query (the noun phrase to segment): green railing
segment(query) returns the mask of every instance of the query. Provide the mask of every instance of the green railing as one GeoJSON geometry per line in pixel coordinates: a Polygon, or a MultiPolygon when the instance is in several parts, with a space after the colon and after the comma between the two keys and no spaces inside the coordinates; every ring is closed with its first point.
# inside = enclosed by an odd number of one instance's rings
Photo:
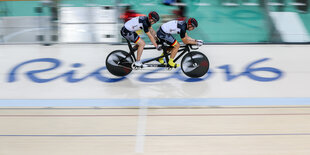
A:
{"type": "MultiPolygon", "coordinates": [[[[154,29],[158,29],[161,24],[175,18],[174,13],[176,10],[183,9],[185,17],[195,17],[199,22],[199,28],[187,33],[193,38],[201,39],[206,42],[213,43],[285,43],[289,42],[300,43],[310,43],[310,12],[309,5],[307,0],[224,0],[183,0],[171,5],[164,5],[162,0],[79,0],[37,1],[33,0],[17,1],[6,1],[0,0],[0,44],[15,43],[56,43],[70,42],[72,41],[63,39],[71,35],[76,38],[85,35],[90,39],[76,40],[72,42],[86,43],[118,43],[122,41],[118,31],[124,22],[118,18],[126,6],[131,6],[132,9],[141,14],[146,14],[150,11],[156,11],[161,15],[161,20],[154,25],[154,29]],[[70,20],[63,21],[63,15],[70,14],[70,10],[82,10],[86,11],[86,20],[70,22],[70,20]],[[116,21],[110,23],[103,20],[96,20],[96,18],[105,18],[109,10],[105,12],[99,9],[110,9],[114,10],[116,21]],[[281,19],[285,15],[296,23],[285,23],[287,19],[281,19]],[[69,26],[75,33],[66,33],[69,26]],[[108,38],[103,39],[97,38],[103,36],[108,38]],[[100,24],[104,27],[100,29],[100,24]],[[110,27],[114,27],[113,31],[110,27]],[[104,32],[111,31],[111,33],[104,32]]],[[[147,37],[142,34],[142,38],[149,42],[147,37]]],[[[177,34],[175,37],[180,40],[177,34]]],[[[77,15],[76,18],[82,18],[77,15]]]]}

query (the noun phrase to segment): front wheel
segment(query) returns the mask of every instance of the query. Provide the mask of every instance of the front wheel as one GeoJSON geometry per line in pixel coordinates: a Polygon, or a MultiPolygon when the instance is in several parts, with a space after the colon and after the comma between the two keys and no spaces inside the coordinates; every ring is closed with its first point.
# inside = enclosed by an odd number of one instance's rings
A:
{"type": "Polygon", "coordinates": [[[209,61],[207,57],[202,53],[197,51],[193,51],[186,54],[182,59],[181,64],[181,68],[184,74],[185,74],[190,77],[194,78],[198,78],[201,77],[207,73],[209,69],[209,61]]]}
{"type": "Polygon", "coordinates": [[[107,56],[106,62],[106,66],[108,71],[112,74],[116,76],[125,76],[129,74],[132,70],[131,65],[133,62],[133,60],[129,53],[126,52],[121,50],[117,50],[112,52],[107,56]]]}

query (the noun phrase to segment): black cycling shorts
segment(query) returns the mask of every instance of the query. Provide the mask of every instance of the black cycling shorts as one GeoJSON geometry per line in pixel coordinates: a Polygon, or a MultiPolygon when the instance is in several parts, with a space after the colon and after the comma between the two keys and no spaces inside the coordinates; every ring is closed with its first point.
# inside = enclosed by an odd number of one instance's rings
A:
{"type": "Polygon", "coordinates": [[[137,43],[140,39],[139,35],[135,32],[132,32],[128,30],[124,27],[123,26],[120,32],[123,37],[128,40],[132,42],[137,43]]]}
{"type": "Polygon", "coordinates": [[[160,28],[157,32],[157,37],[162,41],[166,43],[171,46],[175,46],[177,44],[177,40],[170,34],[166,33],[160,28]]]}

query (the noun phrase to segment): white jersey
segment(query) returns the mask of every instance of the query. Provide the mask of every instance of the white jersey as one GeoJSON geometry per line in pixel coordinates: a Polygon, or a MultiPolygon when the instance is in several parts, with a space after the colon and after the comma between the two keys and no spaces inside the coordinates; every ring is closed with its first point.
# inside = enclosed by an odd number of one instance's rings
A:
{"type": "Polygon", "coordinates": [[[178,28],[177,24],[178,26],[178,21],[176,20],[172,20],[174,21],[170,21],[168,22],[163,24],[161,27],[164,32],[170,34],[176,34],[180,33],[181,29],[179,28],[178,28]]]}
{"type": "Polygon", "coordinates": [[[186,33],[187,27],[187,23],[185,21],[181,21],[174,20],[170,21],[166,23],[164,23],[161,27],[162,31],[164,31],[164,33],[171,34],[180,34],[180,37],[183,38],[184,38],[186,33]]]}
{"type": "Polygon", "coordinates": [[[133,18],[132,19],[126,22],[124,26],[125,26],[126,29],[133,32],[136,31],[143,29],[144,29],[145,32],[148,32],[148,28],[151,26],[149,22],[147,17],[145,16],[141,16],[133,18]]]}

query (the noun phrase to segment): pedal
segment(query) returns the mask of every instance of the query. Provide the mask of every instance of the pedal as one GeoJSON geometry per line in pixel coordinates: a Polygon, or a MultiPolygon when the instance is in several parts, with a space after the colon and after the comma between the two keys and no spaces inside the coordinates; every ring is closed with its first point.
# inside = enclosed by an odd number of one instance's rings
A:
{"type": "Polygon", "coordinates": [[[168,64],[167,65],[167,70],[172,70],[173,68],[177,68],[177,65],[173,66],[172,66],[168,64]]]}
{"type": "Polygon", "coordinates": [[[134,66],[133,69],[136,70],[142,69],[144,67],[134,66]]]}
{"type": "Polygon", "coordinates": [[[144,68],[143,67],[143,65],[139,66],[137,66],[133,63],[131,66],[132,69],[137,70],[144,68]]]}

